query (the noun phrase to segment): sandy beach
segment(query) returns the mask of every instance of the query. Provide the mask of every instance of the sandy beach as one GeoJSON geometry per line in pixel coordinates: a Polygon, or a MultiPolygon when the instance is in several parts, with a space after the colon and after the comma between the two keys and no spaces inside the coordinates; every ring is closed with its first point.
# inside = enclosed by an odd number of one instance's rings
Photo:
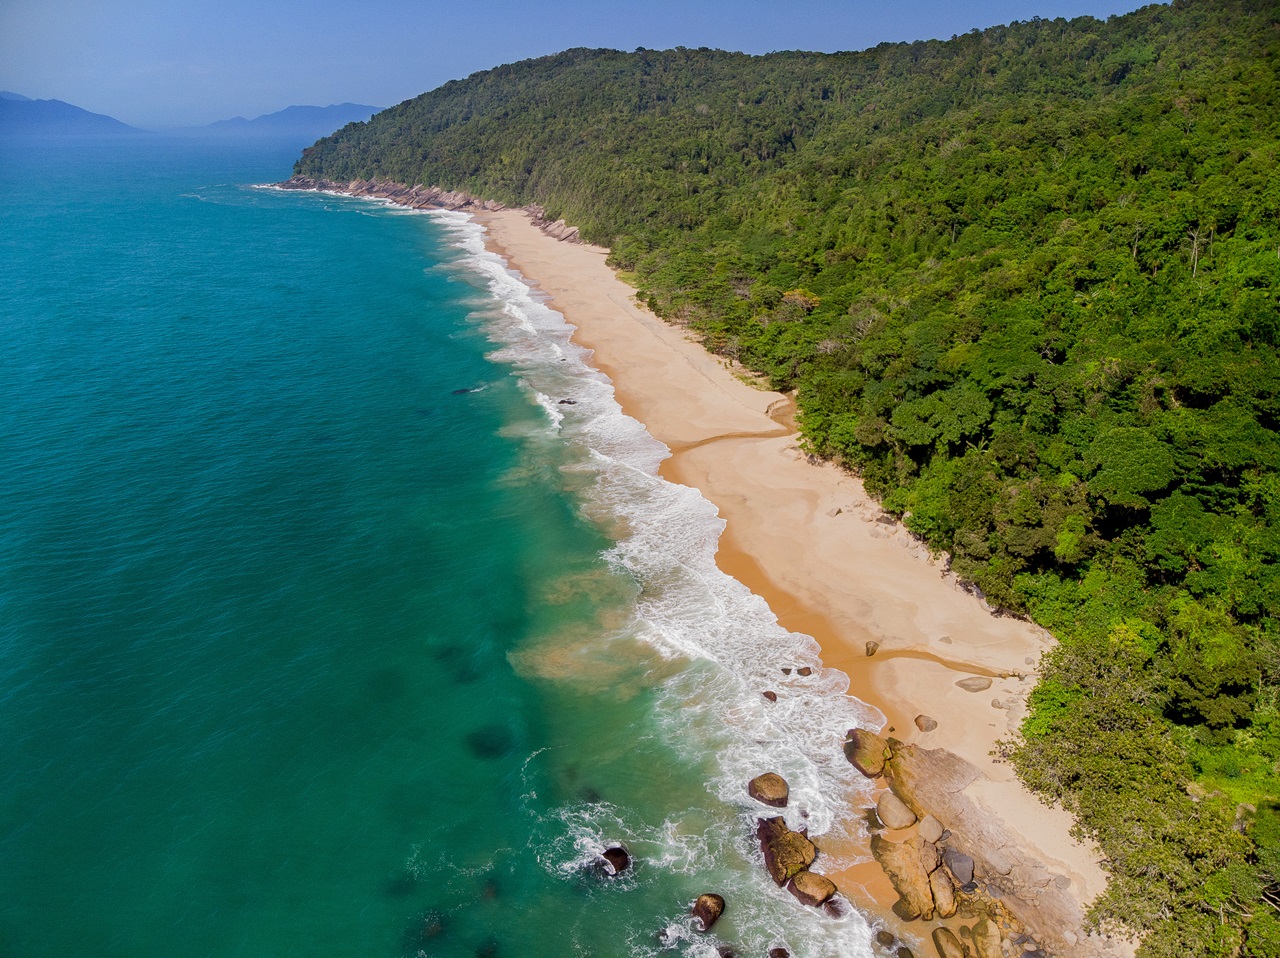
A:
{"type": "MultiPolygon", "coordinates": [[[[606,263],[607,249],[559,242],[535,228],[522,210],[476,212],[490,247],[545,294],[577,329],[575,340],[594,351],[594,364],[612,379],[622,407],[672,450],[663,476],[701,490],[728,522],[718,555],[720,566],[767,600],[784,627],[816,637],[826,664],[849,675],[852,694],[882,710],[887,720],[883,733],[924,747],[948,749],[982,772],[964,794],[1016,838],[1016,844],[1079,903],[1086,904],[1106,886],[1094,850],[1070,838],[1071,816],[1047,807],[1018,783],[1011,768],[990,755],[1020,719],[1040,656],[1053,639],[1031,623],[994,615],[981,600],[961,589],[936,558],[880,510],[856,478],[829,464],[812,462],[799,448],[790,398],[758,387],[688,337],[642,308],[606,263]],[[956,682],[977,677],[991,679],[988,688],[968,692],[956,682]],[[923,714],[937,726],[924,733],[913,720],[923,714]]],[[[873,863],[833,877],[846,893],[892,924],[888,909],[896,897],[882,871],[873,863]]],[[[917,940],[928,934],[923,922],[901,928],[917,940]]]]}

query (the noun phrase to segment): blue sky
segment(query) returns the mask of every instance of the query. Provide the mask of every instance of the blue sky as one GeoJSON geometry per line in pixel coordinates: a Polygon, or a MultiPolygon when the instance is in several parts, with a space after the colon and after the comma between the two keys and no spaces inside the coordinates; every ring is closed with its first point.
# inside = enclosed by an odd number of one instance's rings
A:
{"type": "Polygon", "coordinates": [[[238,115],[252,117],[294,104],[324,105],[347,101],[387,106],[478,70],[579,45],[625,49],[705,46],[759,53],[783,49],[858,50],[886,41],[949,37],[973,28],[1039,17],[1109,16],[1143,6],[1133,0],[935,0],[655,0],[646,3],[573,0],[452,0],[24,0],[0,0],[0,87],[35,98],[56,98],[148,128],[197,124],[238,115]]]}

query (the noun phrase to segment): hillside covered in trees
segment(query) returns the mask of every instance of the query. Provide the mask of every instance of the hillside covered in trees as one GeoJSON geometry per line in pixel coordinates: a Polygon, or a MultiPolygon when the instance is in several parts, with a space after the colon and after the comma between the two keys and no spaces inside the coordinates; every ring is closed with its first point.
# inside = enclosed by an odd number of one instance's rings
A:
{"type": "Polygon", "coordinates": [[[1020,22],[938,42],[886,44],[861,53],[750,56],[709,50],[578,50],[477,73],[346,128],[305,151],[295,172],[337,180],[376,178],[462,190],[512,204],[540,203],[613,251],[613,260],[658,314],[698,330],[707,345],[797,392],[807,447],[854,469],[884,502],[996,605],[1036,619],[1059,638],[1011,757],[1027,784],[1071,809],[1102,849],[1113,880],[1094,920],[1144,935],[1144,956],[1280,955],[1280,322],[1280,9],[1262,0],[1188,0],[1115,18],[1020,22]]]}

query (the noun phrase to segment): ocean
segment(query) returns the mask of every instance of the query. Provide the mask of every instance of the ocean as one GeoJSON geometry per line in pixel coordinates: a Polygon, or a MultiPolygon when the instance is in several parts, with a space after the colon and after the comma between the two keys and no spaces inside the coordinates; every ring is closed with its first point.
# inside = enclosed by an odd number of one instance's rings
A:
{"type": "Polygon", "coordinates": [[[793,788],[787,822],[847,845],[861,827],[846,811],[865,784],[839,753],[844,731],[877,715],[845,694],[845,676],[821,667],[813,640],[781,629],[764,603],[714,566],[721,521],[700,494],[657,477],[666,450],[623,413],[558,313],[483,246],[482,231],[462,213],[414,213],[367,200],[264,188],[288,175],[299,144],[148,138],[0,142],[0,330],[0,915],[0,955],[118,958],[173,956],[554,956],[761,955],[779,946],[802,958],[863,958],[873,953],[869,926],[856,909],[838,918],[803,906],[767,878],[752,834],[756,816],[773,813],[746,797],[745,782],[765,770],[783,773],[793,788]],[[688,905],[702,891],[723,894],[727,912],[710,934],[695,930],[688,905]],[[599,853],[620,843],[633,859],[622,876],[604,875],[599,853]],[[786,691],[771,707],[760,689],[786,691]]]}

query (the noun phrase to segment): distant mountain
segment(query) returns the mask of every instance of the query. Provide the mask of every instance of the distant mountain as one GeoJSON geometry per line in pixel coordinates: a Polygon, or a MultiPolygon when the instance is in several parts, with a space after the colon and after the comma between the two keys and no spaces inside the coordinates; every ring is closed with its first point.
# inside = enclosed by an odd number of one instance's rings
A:
{"type": "Polygon", "coordinates": [[[213,133],[219,135],[248,136],[297,136],[311,140],[330,134],[350,123],[367,121],[372,115],[381,111],[381,107],[349,103],[323,107],[295,105],[251,120],[241,117],[214,122],[206,126],[185,131],[191,133],[213,133]]]}
{"type": "Polygon", "coordinates": [[[133,133],[143,132],[109,116],[93,113],[63,101],[32,99],[4,90],[0,95],[0,135],[29,134],[51,135],[133,133]]]}

